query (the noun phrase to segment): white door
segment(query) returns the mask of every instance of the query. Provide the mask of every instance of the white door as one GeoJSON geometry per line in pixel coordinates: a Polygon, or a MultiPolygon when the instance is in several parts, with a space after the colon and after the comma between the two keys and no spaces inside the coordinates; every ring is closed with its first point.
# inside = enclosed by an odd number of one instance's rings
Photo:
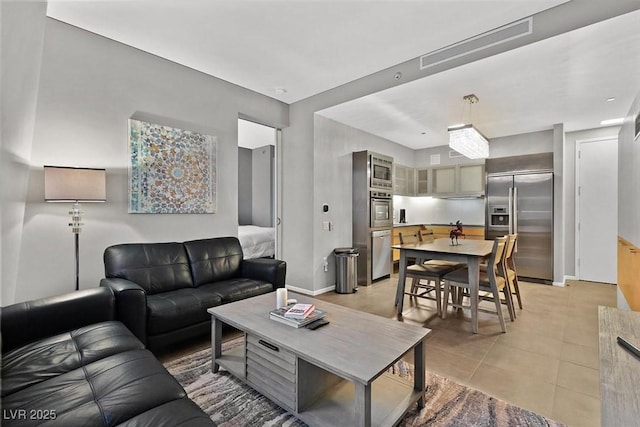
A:
{"type": "Polygon", "coordinates": [[[610,283],[617,283],[617,247],[618,161],[617,139],[597,140],[577,141],[577,208],[577,276],[581,280],[610,283]]]}

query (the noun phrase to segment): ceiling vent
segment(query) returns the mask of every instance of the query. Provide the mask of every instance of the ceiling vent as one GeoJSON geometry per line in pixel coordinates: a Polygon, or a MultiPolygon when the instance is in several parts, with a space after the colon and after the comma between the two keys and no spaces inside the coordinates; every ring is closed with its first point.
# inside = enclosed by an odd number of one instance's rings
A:
{"type": "Polygon", "coordinates": [[[532,33],[532,16],[528,18],[514,22],[460,42],[435,51],[431,52],[420,57],[420,69],[422,70],[447,61],[493,46],[528,35],[532,33]]]}

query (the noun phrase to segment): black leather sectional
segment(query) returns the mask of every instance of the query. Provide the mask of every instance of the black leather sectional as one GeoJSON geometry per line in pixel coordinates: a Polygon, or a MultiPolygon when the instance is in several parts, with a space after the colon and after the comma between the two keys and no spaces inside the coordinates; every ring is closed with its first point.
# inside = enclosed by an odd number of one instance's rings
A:
{"type": "Polygon", "coordinates": [[[221,237],[176,243],[119,244],[106,249],[104,255],[105,272],[106,278],[101,281],[101,286],[108,287],[114,291],[117,299],[118,318],[126,322],[138,338],[153,351],[169,347],[179,342],[210,333],[210,315],[206,312],[207,308],[263,294],[285,286],[286,262],[273,259],[243,259],[243,251],[236,237],[221,237]]]}
{"type": "Polygon", "coordinates": [[[0,316],[2,336],[2,426],[177,426],[211,426],[215,425],[203,411],[187,397],[185,391],[123,323],[115,320],[117,314],[115,297],[111,289],[104,287],[80,291],[70,294],[11,305],[2,309],[0,316]]]}

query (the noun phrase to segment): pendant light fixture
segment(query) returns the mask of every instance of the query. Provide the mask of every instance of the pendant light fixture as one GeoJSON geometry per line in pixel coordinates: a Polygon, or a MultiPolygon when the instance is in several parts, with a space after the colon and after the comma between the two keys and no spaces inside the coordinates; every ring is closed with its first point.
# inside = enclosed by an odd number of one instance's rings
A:
{"type": "MultiPolygon", "coordinates": [[[[480,159],[489,157],[489,149],[488,140],[471,124],[462,124],[448,127],[449,137],[449,144],[450,148],[471,159],[480,159]]],[[[463,97],[464,101],[469,103],[469,111],[471,112],[472,105],[480,101],[475,94],[471,94],[463,97]]]]}

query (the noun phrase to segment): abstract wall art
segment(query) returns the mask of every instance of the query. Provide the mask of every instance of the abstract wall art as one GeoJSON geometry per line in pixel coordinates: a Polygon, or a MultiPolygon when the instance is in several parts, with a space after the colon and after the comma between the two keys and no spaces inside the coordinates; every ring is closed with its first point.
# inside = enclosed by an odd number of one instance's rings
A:
{"type": "Polygon", "coordinates": [[[216,213],[216,137],[161,125],[129,119],[129,213],[196,214],[216,213]]]}

